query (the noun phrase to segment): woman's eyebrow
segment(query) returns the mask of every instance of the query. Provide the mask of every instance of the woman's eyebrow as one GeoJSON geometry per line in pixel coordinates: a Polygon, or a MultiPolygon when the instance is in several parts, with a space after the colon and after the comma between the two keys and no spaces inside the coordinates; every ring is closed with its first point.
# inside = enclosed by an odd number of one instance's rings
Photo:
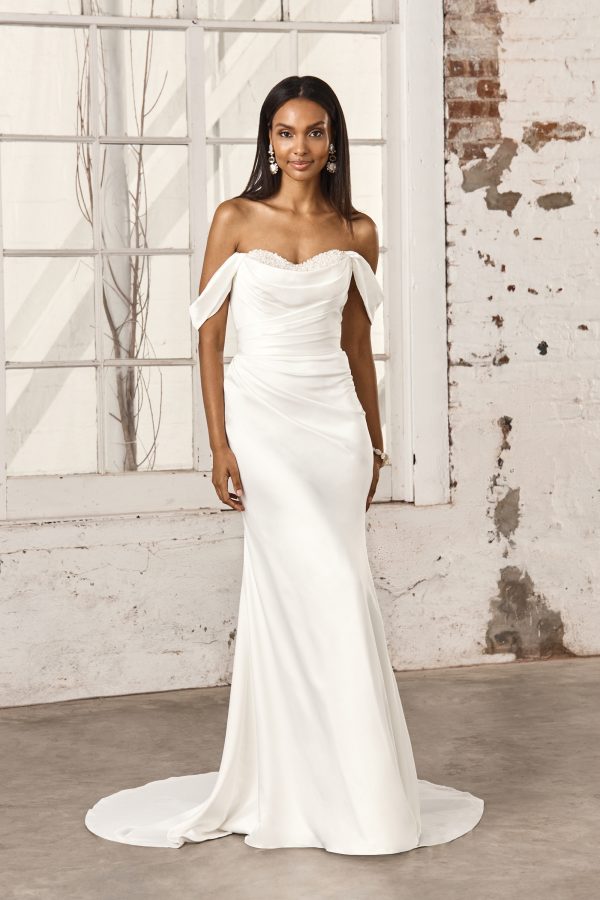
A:
{"type": "MultiPolygon", "coordinates": [[[[308,129],[312,128],[317,125],[324,125],[326,121],[322,120],[318,120],[320,121],[315,122],[308,126],[307,127],[308,129]]],[[[282,126],[288,128],[293,128],[293,126],[288,125],[285,123],[281,122],[277,122],[273,127],[278,127],[282,126]]]]}

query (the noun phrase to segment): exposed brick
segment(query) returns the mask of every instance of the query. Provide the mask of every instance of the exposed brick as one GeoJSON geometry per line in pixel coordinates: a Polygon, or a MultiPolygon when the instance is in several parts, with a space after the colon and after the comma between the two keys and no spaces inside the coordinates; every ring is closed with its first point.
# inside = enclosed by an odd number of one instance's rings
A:
{"type": "Polygon", "coordinates": [[[494,77],[498,75],[499,68],[497,59],[467,59],[453,58],[447,55],[445,68],[447,77],[460,76],[485,77],[494,77]]]}
{"type": "Polygon", "coordinates": [[[500,124],[500,119],[483,119],[475,122],[461,121],[449,121],[447,125],[447,137],[452,146],[458,142],[478,140],[479,141],[488,140],[492,139],[498,141],[501,135],[500,124]]]}
{"type": "Polygon", "coordinates": [[[445,35],[447,39],[456,36],[468,37],[474,43],[478,40],[485,39],[491,35],[496,36],[501,33],[501,23],[500,16],[494,16],[490,15],[478,16],[473,16],[467,17],[454,17],[450,16],[446,17],[444,24],[445,35]]]}
{"type": "Polygon", "coordinates": [[[446,16],[454,15],[463,16],[475,14],[476,0],[444,0],[444,12],[446,16]]]}
{"type": "Polygon", "coordinates": [[[465,142],[462,147],[462,156],[465,161],[476,159],[483,159],[488,158],[484,148],[491,146],[489,142],[482,141],[480,142],[465,142]]]}
{"type": "Polygon", "coordinates": [[[450,481],[456,523],[471,526],[484,479],[489,485],[485,516],[487,541],[507,563],[498,567],[498,594],[488,615],[488,652],[512,653],[518,658],[600,653],[600,607],[594,603],[600,584],[596,550],[600,536],[600,487],[588,460],[596,459],[600,419],[600,314],[597,295],[600,278],[600,136],[598,111],[600,52],[600,5],[586,0],[448,0],[445,51],[446,151],[447,290],[450,481]],[[494,423],[511,423],[496,442],[492,437],[494,423]],[[568,559],[563,553],[566,545],[578,548],[568,559]]]}
{"type": "Polygon", "coordinates": [[[499,100],[506,100],[499,81],[498,46],[502,31],[502,19],[497,6],[497,0],[459,0],[445,5],[445,96],[447,107],[447,152],[457,152],[461,164],[485,157],[484,147],[492,146],[501,139],[499,100]]]}
{"type": "Polygon", "coordinates": [[[485,38],[481,37],[476,41],[470,37],[461,35],[452,36],[446,39],[446,51],[449,57],[458,58],[467,58],[471,53],[483,59],[490,58],[497,51],[498,39],[497,35],[489,33],[485,38]]]}
{"type": "Polygon", "coordinates": [[[474,7],[474,14],[498,14],[497,4],[497,0],[475,0],[474,7]]]}
{"type": "Polygon", "coordinates": [[[476,83],[476,88],[478,96],[482,98],[494,98],[505,99],[505,94],[501,91],[499,79],[479,79],[476,83]]]}
{"type": "Polygon", "coordinates": [[[547,143],[554,140],[575,141],[581,140],[586,135],[586,127],[573,121],[565,122],[558,122],[554,121],[548,122],[534,121],[524,130],[523,139],[523,143],[537,151],[547,143]]]}
{"type": "Polygon", "coordinates": [[[487,117],[491,118],[499,116],[498,102],[493,100],[488,101],[482,100],[458,100],[452,99],[448,101],[448,110],[450,118],[455,120],[460,119],[475,119],[487,117]]]}

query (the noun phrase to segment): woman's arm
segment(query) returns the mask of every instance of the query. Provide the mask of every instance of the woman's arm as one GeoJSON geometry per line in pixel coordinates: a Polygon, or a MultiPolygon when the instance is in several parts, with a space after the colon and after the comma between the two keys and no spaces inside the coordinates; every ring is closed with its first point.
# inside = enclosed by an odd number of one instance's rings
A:
{"type": "MultiPolygon", "coordinates": [[[[367,424],[373,447],[384,450],[377,389],[377,380],[371,342],[371,323],[354,279],[352,278],[347,301],[343,311],[341,345],[348,357],[357,395],[365,411],[367,424]]],[[[376,272],[379,254],[379,241],[377,227],[373,220],[365,214],[357,230],[357,250],[369,263],[374,272],[376,272]]],[[[373,477],[366,504],[368,509],[375,493],[378,481],[381,462],[379,455],[373,454],[373,477]]]]}
{"type": "MultiPolygon", "coordinates": [[[[223,354],[229,305],[228,296],[219,309],[202,324],[199,330],[199,355],[202,396],[213,460],[212,482],[219,499],[226,505],[238,510],[244,510],[242,501],[228,491],[228,480],[230,476],[236,493],[243,491],[236,459],[229,446],[225,428],[225,410],[223,384],[224,372],[223,354]]],[[[239,221],[239,213],[232,199],[219,204],[214,214],[207,240],[199,288],[200,294],[213,274],[236,250],[239,221]]]]}

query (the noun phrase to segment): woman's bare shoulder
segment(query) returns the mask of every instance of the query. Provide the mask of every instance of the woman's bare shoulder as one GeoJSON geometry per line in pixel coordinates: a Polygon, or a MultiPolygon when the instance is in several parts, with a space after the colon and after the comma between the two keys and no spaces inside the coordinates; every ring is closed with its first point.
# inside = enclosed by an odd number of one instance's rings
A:
{"type": "Polygon", "coordinates": [[[256,202],[239,196],[223,200],[215,209],[211,226],[211,230],[216,233],[229,236],[229,241],[232,246],[232,250],[236,249],[240,241],[241,236],[251,223],[256,213],[256,202]]]}
{"type": "Polygon", "coordinates": [[[247,213],[245,205],[240,198],[235,197],[227,199],[218,204],[213,214],[213,224],[229,227],[234,226],[239,222],[241,222],[247,213]]]}
{"type": "Polygon", "coordinates": [[[363,212],[357,211],[353,216],[354,240],[354,249],[369,261],[374,271],[376,270],[379,256],[379,237],[377,225],[373,219],[367,214],[363,212]]]}

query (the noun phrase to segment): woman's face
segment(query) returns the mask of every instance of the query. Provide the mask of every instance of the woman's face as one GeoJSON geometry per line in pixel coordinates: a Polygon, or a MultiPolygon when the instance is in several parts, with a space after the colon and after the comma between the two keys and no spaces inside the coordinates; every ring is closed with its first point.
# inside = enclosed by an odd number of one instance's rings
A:
{"type": "Polygon", "coordinates": [[[269,135],[276,161],[282,172],[296,180],[308,180],[317,176],[327,162],[331,137],[331,125],[328,113],[314,101],[303,98],[294,98],[283,104],[275,113],[269,135]],[[305,163],[301,166],[294,165],[295,161],[305,163]]]}

